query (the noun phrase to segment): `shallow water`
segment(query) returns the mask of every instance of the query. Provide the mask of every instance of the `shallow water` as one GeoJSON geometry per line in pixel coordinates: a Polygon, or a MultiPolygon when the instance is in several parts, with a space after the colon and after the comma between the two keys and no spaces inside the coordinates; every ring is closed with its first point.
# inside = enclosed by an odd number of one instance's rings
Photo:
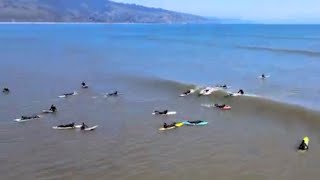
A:
{"type": "Polygon", "coordinates": [[[206,25],[0,25],[0,87],[8,86],[11,90],[11,94],[0,94],[0,165],[1,179],[161,179],[244,179],[316,179],[319,175],[319,119],[318,104],[319,57],[317,48],[320,44],[319,26],[206,25]],[[207,97],[199,97],[195,94],[184,98],[178,97],[181,92],[193,86],[212,85],[224,82],[232,86],[231,92],[242,88],[247,92],[263,97],[242,97],[224,98],[225,92],[219,92],[207,97]],[[199,119],[209,121],[208,127],[182,127],[171,131],[159,132],[162,122],[168,122],[199,119]],[[50,127],[71,122],[81,123],[85,122],[89,125],[100,125],[94,132],[83,132],[75,130],[63,131],[54,130],[50,127]],[[40,119],[24,123],[17,123],[12,120],[23,115],[30,115],[48,108],[54,103],[58,108],[58,113],[46,115],[40,119]],[[310,136],[310,150],[303,154],[296,152],[296,147],[304,136],[310,136]],[[220,111],[216,109],[202,107],[201,104],[218,103],[228,103],[234,108],[230,111],[220,111]],[[177,111],[175,116],[161,117],[150,115],[154,109],[162,110],[167,109],[177,111]],[[116,98],[104,98],[102,94],[118,90],[122,94],[116,98]],[[67,98],[57,98],[60,94],[77,91],[78,95],[67,98]],[[256,77],[263,72],[272,75],[269,79],[262,81],[256,77]],[[81,81],[86,81],[91,88],[79,89],[81,81]]]}

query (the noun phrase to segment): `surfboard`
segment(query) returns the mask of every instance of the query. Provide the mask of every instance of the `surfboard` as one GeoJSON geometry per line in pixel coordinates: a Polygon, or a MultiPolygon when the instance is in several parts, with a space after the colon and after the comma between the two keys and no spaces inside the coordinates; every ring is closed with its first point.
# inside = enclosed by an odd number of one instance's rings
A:
{"type": "Polygon", "coordinates": [[[75,90],[72,95],[68,95],[67,96],[65,95],[61,95],[57,97],[61,98],[65,98],[71,96],[77,95],[78,94],[75,90]]]}
{"type": "Polygon", "coordinates": [[[174,115],[178,112],[173,111],[169,111],[165,114],[160,114],[153,112],[152,115],[174,115]]]}
{"type": "Polygon", "coordinates": [[[183,122],[179,122],[177,123],[173,126],[166,128],[161,127],[163,128],[159,128],[160,131],[171,130],[171,129],[175,129],[184,125],[184,123],[183,122]]]}
{"type": "Polygon", "coordinates": [[[49,110],[43,110],[42,113],[55,113],[53,111],[49,110]]]}
{"type": "Polygon", "coordinates": [[[201,104],[201,106],[209,108],[214,106],[215,105],[209,104],[201,104]]]}
{"type": "Polygon", "coordinates": [[[220,109],[224,110],[231,110],[231,106],[226,105],[226,106],[220,109]]]}
{"type": "Polygon", "coordinates": [[[42,118],[41,117],[41,116],[38,118],[26,119],[22,119],[20,118],[14,119],[14,121],[19,122],[26,122],[38,119],[42,118]]]}
{"type": "Polygon", "coordinates": [[[90,127],[84,129],[84,131],[93,131],[94,130],[99,126],[97,125],[90,127]]]}
{"type": "MultiPolygon", "coordinates": [[[[83,129],[86,131],[91,131],[97,128],[99,126],[97,125],[83,129]]],[[[80,129],[82,126],[83,125],[75,125],[75,128],[80,129]]]]}
{"type": "Polygon", "coordinates": [[[176,127],[180,127],[184,125],[184,123],[183,122],[179,122],[175,124],[176,127]]]}
{"type": "Polygon", "coordinates": [[[172,126],[173,127],[164,128],[163,127],[158,129],[161,131],[170,130],[172,129],[176,129],[177,127],[176,126],[172,126]]]}
{"type": "Polygon", "coordinates": [[[83,86],[81,87],[85,89],[88,88],[88,85],[84,85],[86,86],[83,86]]]}
{"type": "Polygon", "coordinates": [[[183,123],[184,125],[193,126],[201,126],[209,124],[207,123],[209,122],[203,121],[199,123],[191,123],[188,121],[184,121],[183,123]]]}
{"type": "Polygon", "coordinates": [[[75,127],[61,127],[56,126],[52,127],[53,129],[60,130],[66,130],[75,129],[75,127]]]}
{"type": "Polygon", "coordinates": [[[25,119],[23,120],[20,118],[16,119],[13,121],[20,122],[24,122],[31,121],[36,119],[38,118],[29,119],[25,119]]]}

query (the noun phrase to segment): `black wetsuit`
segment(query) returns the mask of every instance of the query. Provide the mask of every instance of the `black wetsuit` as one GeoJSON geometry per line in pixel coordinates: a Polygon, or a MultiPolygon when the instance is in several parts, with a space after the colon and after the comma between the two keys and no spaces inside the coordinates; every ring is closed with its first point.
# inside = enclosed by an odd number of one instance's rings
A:
{"type": "Polygon", "coordinates": [[[56,112],[57,110],[57,108],[53,105],[52,105],[49,110],[53,112],[56,112]]]}
{"type": "Polygon", "coordinates": [[[299,147],[297,148],[300,150],[308,150],[308,146],[305,142],[303,139],[299,147]]]}
{"type": "Polygon", "coordinates": [[[118,96],[118,91],[113,92],[115,93],[109,93],[108,96],[118,96]]]}
{"type": "Polygon", "coordinates": [[[227,87],[227,85],[219,85],[218,87],[226,89],[227,87]]]}
{"type": "Polygon", "coordinates": [[[191,90],[189,90],[183,93],[183,94],[187,95],[191,93],[191,90]]]}
{"type": "Polygon", "coordinates": [[[9,93],[11,91],[7,88],[4,88],[2,92],[5,93],[9,93]]]}
{"type": "Polygon", "coordinates": [[[192,124],[198,124],[204,121],[199,120],[197,121],[186,121],[192,124]]]}
{"type": "Polygon", "coordinates": [[[161,112],[159,111],[154,111],[156,115],[157,114],[162,115],[163,114],[167,114],[168,112],[168,110],[165,110],[161,112]]]}
{"type": "Polygon", "coordinates": [[[241,88],[238,92],[240,94],[244,94],[244,92],[241,88]]]}
{"type": "Polygon", "coordinates": [[[82,88],[87,88],[89,87],[85,84],[87,83],[82,82],[82,84],[81,82],[82,88]]]}
{"type": "Polygon", "coordinates": [[[223,108],[227,105],[224,104],[220,105],[219,104],[215,104],[215,107],[219,108],[223,108]]]}
{"type": "Polygon", "coordinates": [[[73,95],[75,93],[71,92],[73,93],[66,93],[63,95],[68,96],[73,95]]]}
{"type": "Polygon", "coordinates": [[[37,115],[33,116],[22,116],[21,119],[23,120],[30,119],[41,118],[37,115]]]}
{"type": "Polygon", "coordinates": [[[168,128],[173,127],[177,124],[175,122],[169,125],[165,123],[164,122],[163,128],[168,128]]]}
{"type": "Polygon", "coordinates": [[[71,124],[62,125],[57,126],[59,127],[74,127],[75,124],[74,123],[70,123],[71,124]]]}
{"type": "Polygon", "coordinates": [[[81,130],[83,130],[88,127],[86,124],[82,123],[81,130]]]}

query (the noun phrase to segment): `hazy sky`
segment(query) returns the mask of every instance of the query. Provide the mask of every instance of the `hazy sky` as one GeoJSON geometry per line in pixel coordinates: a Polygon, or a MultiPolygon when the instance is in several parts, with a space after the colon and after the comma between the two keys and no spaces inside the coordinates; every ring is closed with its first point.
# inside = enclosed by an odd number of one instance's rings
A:
{"type": "Polygon", "coordinates": [[[218,17],[223,18],[238,18],[248,20],[277,22],[278,21],[308,22],[320,22],[320,0],[113,0],[118,2],[133,3],[151,7],[156,7],[199,15],[206,16],[218,17]]]}

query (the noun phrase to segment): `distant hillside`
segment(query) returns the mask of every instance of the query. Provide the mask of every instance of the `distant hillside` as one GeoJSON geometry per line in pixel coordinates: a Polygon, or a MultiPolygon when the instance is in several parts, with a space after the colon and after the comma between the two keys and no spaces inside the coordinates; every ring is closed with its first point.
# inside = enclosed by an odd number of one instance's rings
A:
{"type": "Polygon", "coordinates": [[[0,0],[0,22],[9,22],[13,21],[18,22],[94,22],[117,23],[175,23],[206,22],[208,19],[198,16],[197,16],[154,8],[149,8],[132,4],[128,4],[118,3],[107,0],[0,0]]]}

